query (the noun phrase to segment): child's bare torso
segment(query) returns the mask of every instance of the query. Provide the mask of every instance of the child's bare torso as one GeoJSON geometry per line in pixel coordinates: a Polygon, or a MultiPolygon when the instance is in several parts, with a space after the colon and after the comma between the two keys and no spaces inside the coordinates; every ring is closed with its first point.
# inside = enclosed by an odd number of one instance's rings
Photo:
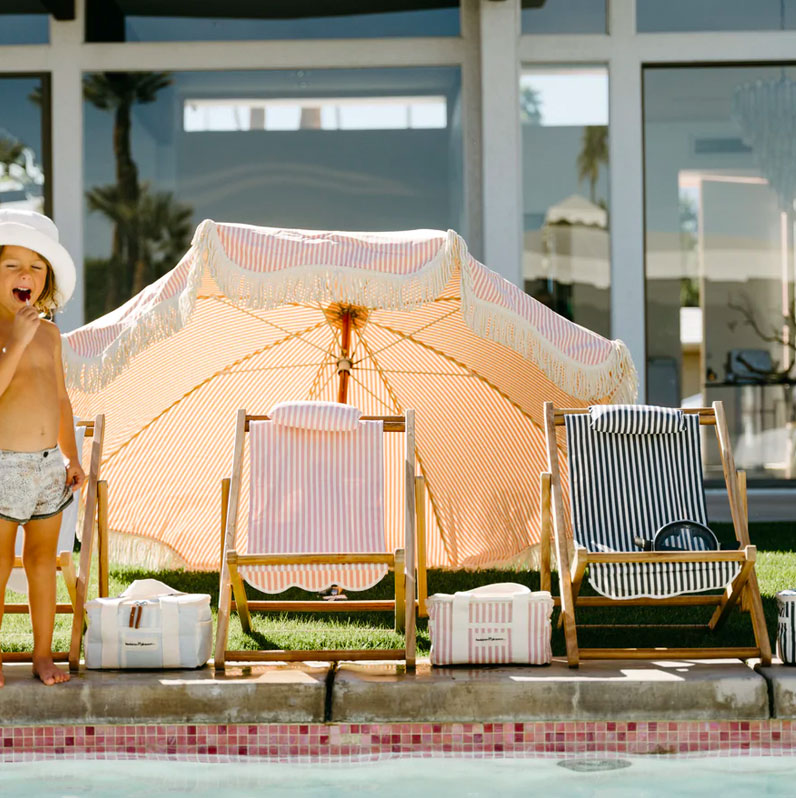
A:
{"type": "MultiPolygon", "coordinates": [[[[57,443],[60,413],[56,365],[54,360],[56,349],[54,338],[58,333],[54,325],[42,321],[33,339],[27,346],[11,381],[7,388],[0,396],[0,450],[32,452],[54,447],[57,443]]],[[[0,321],[0,348],[5,345],[11,331],[11,322],[0,321]]]]}

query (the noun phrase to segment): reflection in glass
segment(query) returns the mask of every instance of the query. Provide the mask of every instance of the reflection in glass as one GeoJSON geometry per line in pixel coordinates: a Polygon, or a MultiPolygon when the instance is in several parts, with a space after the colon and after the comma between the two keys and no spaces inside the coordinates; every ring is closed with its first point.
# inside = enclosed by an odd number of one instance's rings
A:
{"type": "Polygon", "coordinates": [[[298,3],[293,18],[281,12],[291,4],[259,3],[227,3],[229,17],[175,16],[147,16],[134,13],[135,5],[127,3],[124,15],[107,15],[103,6],[104,0],[88,0],[86,41],[234,41],[312,39],[344,39],[376,37],[409,37],[458,36],[460,32],[459,5],[457,0],[441,0],[425,3],[426,8],[417,8],[418,3],[392,4],[393,11],[372,10],[372,4],[350,0],[325,14],[302,11],[298,3]],[[242,9],[236,14],[236,6],[242,9]]]}
{"type": "Polygon", "coordinates": [[[606,9],[606,0],[522,0],[522,33],[527,34],[552,34],[557,33],[602,34],[607,32],[606,9]]]}
{"type": "Polygon", "coordinates": [[[522,71],[520,85],[523,161],[524,231],[523,274],[525,291],[566,317],[606,336],[610,335],[610,283],[608,165],[608,76],[605,67],[528,67],[522,71]]]}
{"type": "MultiPolygon", "coordinates": [[[[796,324],[793,314],[795,270],[793,241],[796,171],[793,167],[792,144],[796,115],[796,70],[766,67],[648,68],[644,74],[648,379],[648,398],[650,402],[700,406],[719,399],[725,403],[739,465],[757,477],[796,477],[796,407],[794,403],[796,324]]],[[[709,451],[710,465],[718,476],[720,468],[715,450],[709,451]]]]}
{"type": "Polygon", "coordinates": [[[463,220],[462,156],[460,76],[458,68],[435,68],[262,71],[91,73],[84,77],[86,224],[86,318],[91,319],[114,308],[172,267],[188,246],[194,227],[205,218],[262,225],[317,229],[392,230],[419,228],[457,229],[466,235],[463,220]]]}
{"type": "Polygon", "coordinates": [[[700,0],[636,0],[637,31],[642,32],[784,30],[796,29],[796,0],[700,0]]]}
{"type": "Polygon", "coordinates": [[[42,129],[42,112],[43,80],[38,77],[12,77],[0,76],[0,160],[0,207],[44,211],[44,198],[45,176],[43,164],[42,129]]]}
{"type": "Polygon", "coordinates": [[[0,14],[0,45],[45,44],[49,42],[49,19],[46,13],[33,14],[0,14]]]}

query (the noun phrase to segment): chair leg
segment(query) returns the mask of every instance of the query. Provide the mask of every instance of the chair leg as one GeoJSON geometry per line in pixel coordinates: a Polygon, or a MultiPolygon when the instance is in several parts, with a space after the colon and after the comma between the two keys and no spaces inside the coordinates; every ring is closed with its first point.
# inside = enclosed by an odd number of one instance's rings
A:
{"type": "Polygon", "coordinates": [[[748,596],[749,610],[756,642],[760,652],[761,665],[766,666],[771,665],[772,653],[771,645],[756,574],[753,570],[746,586],[748,596]]]}
{"type": "Polygon", "coordinates": [[[540,545],[540,590],[549,592],[551,588],[551,529],[552,525],[551,510],[551,475],[547,471],[540,474],[541,502],[541,522],[540,545]]]}
{"type": "Polygon", "coordinates": [[[421,475],[415,477],[415,498],[417,553],[417,571],[418,617],[428,617],[426,601],[427,597],[426,540],[425,493],[425,478],[421,475]]]}
{"type": "Polygon", "coordinates": [[[227,645],[231,603],[231,584],[228,578],[223,579],[223,569],[219,595],[219,602],[214,657],[214,667],[216,671],[223,671],[225,666],[225,660],[227,645]]]}
{"type": "MultiPolygon", "coordinates": [[[[586,549],[576,545],[574,560],[572,565],[571,578],[571,589],[573,600],[573,610],[578,597],[588,562],[588,554],[586,549]]],[[[558,621],[559,629],[563,623],[564,616],[562,612],[559,617],[558,621]]]]}
{"type": "Polygon", "coordinates": [[[396,549],[394,555],[395,599],[395,631],[400,633],[404,631],[406,627],[406,589],[405,566],[405,553],[404,549],[396,549]]]}
{"type": "Polygon", "coordinates": [[[733,581],[727,588],[721,602],[717,607],[708,625],[711,631],[721,627],[726,620],[731,610],[735,605],[750,577],[753,571],[755,558],[753,553],[744,562],[739,573],[733,581]]]}
{"type": "Polygon", "coordinates": [[[246,634],[250,634],[252,630],[251,623],[251,618],[248,606],[247,598],[242,579],[237,569],[237,562],[234,553],[230,552],[230,556],[228,556],[228,564],[230,580],[236,604],[236,608],[241,624],[242,629],[246,634]]]}
{"type": "Polygon", "coordinates": [[[97,523],[98,597],[108,597],[109,593],[108,512],[108,484],[106,480],[100,480],[97,485],[97,523]]]}
{"type": "Polygon", "coordinates": [[[77,576],[72,554],[68,551],[59,552],[58,559],[58,564],[63,576],[64,581],[67,589],[72,607],[75,608],[77,601],[77,576]]]}

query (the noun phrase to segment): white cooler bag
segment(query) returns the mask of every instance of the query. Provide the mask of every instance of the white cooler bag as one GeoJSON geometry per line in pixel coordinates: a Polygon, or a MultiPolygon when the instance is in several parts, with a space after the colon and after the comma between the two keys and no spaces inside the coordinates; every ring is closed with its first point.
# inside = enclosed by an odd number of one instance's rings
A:
{"type": "Polygon", "coordinates": [[[451,594],[435,594],[428,597],[429,627],[431,642],[430,660],[433,665],[467,664],[549,664],[552,658],[551,643],[551,616],[554,604],[549,591],[532,592],[526,586],[513,583],[500,583],[451,594]]]}
{"type": "Polygon", "coordinates": [[[796,590],[784,590],[776,594],[778,609],[778,622],[777,643],[778,655],[785,665],[796,665],[796,590]]]}
{"type": "Polygon", "coordinates": [[[155,579],[135,580],[118,598],[98,598],[87,602],[88,628],[85,639],[85,667],[92,669],[194,668],[203,666],[210,657],[212,641],[212,623],[209,594],[183,594],[155,579]]]}

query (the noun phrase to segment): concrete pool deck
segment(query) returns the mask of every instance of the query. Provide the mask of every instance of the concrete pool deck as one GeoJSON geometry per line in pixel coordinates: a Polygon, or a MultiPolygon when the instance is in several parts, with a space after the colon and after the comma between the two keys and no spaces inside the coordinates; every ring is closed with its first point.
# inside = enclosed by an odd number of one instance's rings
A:
{"type": "Polygon", "coordinates": [[[426,659],[419,662],[416,673],[407,674],[401,665],[378,663],[341,663],[336,669],[327,663],[281,664],[232,667],[218,676],[211,667],[188,671],[80,671],[66,684],[47,689],[32,677],[29,664],[5,664],[6,687],[0,690],[0,716],[3,726],[90,724],[280,723],[513,722],[562,721],[726,721],[796,718],[796,669],[778,665],[758,669],[737,660],[685,661],[590,661],[573,671],[557,658],[550,667],[431,668],[426,659]]]}

